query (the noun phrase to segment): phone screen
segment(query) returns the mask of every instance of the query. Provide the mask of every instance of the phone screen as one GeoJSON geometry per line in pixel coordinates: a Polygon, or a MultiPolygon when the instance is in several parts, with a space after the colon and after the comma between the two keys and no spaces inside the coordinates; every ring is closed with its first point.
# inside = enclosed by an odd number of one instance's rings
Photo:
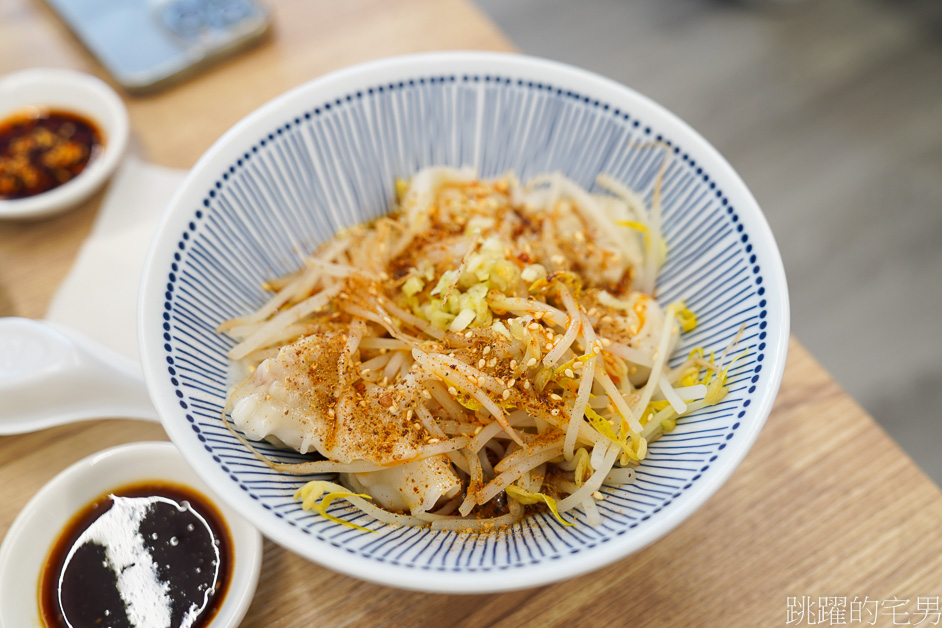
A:
{"type": "Polygon", "coordinates": [[[269,23],[266,11],[255,0],[45,0],[63,19],[77,36],[118,82],[131,91],[143,90],[157,86],[259,38],[267,31],[269,23]]]}

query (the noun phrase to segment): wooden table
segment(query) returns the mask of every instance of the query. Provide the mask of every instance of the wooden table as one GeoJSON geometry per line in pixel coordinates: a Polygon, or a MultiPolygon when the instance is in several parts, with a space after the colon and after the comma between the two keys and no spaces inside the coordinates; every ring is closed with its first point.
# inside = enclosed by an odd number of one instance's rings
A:
{"type": "MultiPolygon", "coordinates": [[[[844,624],[869,624],[877,601],[876,625],[891,625],[893,600],[909,600],[895,611],[909,610],[914,624],[942,597],[942,496],[941,492],[842,390],[799,343],[793,340],[779,398],[767,425],[745,461],[718,493],[676,530],[647,549],[595,573],[547,587],[497,595],[463,596],[403,592],[338,575],[266,542],[262,578],[244,626],[435,625],[503,625],[762,626],[786,624],[790,597],[793,611],[823,596],[845,598],[844,624]]],[[[445,48],[507,50],[513,49],[496,28],[465,0],[362,0],[303,2],[286,0],[273,6],[274,37],[262,46],[159,96],[127,99],[133,131],[132,149],[144,158],[167,166],[188,167],[232,123],[280,92],[335,68],[385,55],[445,48]]],[[[63,278],[97,211],[100,195],[75,212],[31,224],[0,223],[0,315],[41,317],[55,288],[63,278]]],[[[129,421],[100,421],[0,439],[0,534],[4,534],[28,499],[59,470],[99,449],[129,441],[166,438],[159,426],[129,421]]],[[[34,0],[4,0],[0,5],[0,74],[36,66],[72,67],[103,76],[103,72],[50,12],[34,0]]],[[[936,619],[930,611],[922,626],[936,619]]]]}

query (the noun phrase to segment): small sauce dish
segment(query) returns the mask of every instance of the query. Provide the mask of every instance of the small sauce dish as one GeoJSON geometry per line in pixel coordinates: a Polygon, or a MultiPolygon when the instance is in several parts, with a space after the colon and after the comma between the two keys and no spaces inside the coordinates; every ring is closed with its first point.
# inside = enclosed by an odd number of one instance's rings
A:
{"type": "MultiPolygon", "coordinates": [[[[215,497],[185,462],[178,450],[170,442],[140,442],[114,447],[94,454],[74,464],[47,483],[29,502],[17,517],[0,546],[0,626],[45,626],[40,616],[43,570],[54,554],[52,550],[75,517],[100,497],[122,487],[148,484],[175,485],[203,497],[216,512],[229,537],[229,581],[218,603],[218,609],[207,625],[213,628],[233,628],[238,626],[250,606],[260,574],[262,551],[262,537],[256,529],[215,497]]],[[[131,557],[129,563],[142,563],[137,557],[131,557]]],[[[98,516],[100,522],[110,513],[98,516]]]]}
{"type": "MultiPolygon", "coordinates": [[[[37,150],[32,152],[35,167],[27,174],[31,179],[47,177],[54,171],[64,178],[52,187],[40,185],[41,192],[18,198],[0,192],[0,219],[29,219],[54,214],[74,207],[92,195],[113,173],[126,149],[129,136],[128,113],[120,96],[100,79],[84,73],[62,69],[31,69],[0,77],[0,129],[9,132],[11,123],[23,127],[23,122],[38,118],[47,119],[48,124],[39,130],[44,134],[43,138],[33,135],[29,141],[61,140],[52,147],[59,151],[52,155],[47,145],[41,159],[37,150]],[[77,150],[75,142],[66,142],[62,138],[79,139],[87,129],[82,129],[86,121],[97,134],[86,159],[77,164],[68,154],[77,150]],[[71,136],[77,126],[78,132],[71,136]]],[[[11,158],[22,157],[26,150],[13,151],[5,141],[0,159],[6,154],[8,167],[11,158]]],[[[3,169],[13,171],[13,166],[3,169]]]]}

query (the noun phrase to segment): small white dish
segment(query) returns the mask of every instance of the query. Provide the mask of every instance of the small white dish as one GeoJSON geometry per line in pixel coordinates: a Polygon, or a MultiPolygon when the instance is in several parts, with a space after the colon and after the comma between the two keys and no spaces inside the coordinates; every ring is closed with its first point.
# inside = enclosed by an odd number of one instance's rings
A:
{"type": "Polygon", "coordinates": [[[169,442],[140,442],[110,448],[92,455],[74,464],[47,483],[28,503],[17,517],[0,546],[0,628],[8,628],[43,625],[39,615],[38,593],[41,570],[53,544],[74,515],[98,497],[117,487],[146,480],[167,481],[193,488],[208,498],[218,509],[230,532],[233,550],[232,575],[228,590],[217,614],[210,624],[213,628],[233,628],[238,626],[250,606],[259,577],[262,554],[262,537],[258,531],[213,494],[191,469],[175,447],[169,442]]]}
{"type": "Polygon", "coordinates": [[[96,124],[104,136],[102,150],[79,175],[66,183],[50,190],[27,198],[0,201],[0,219],[21,219],[36,218],[60,212],[75,206],[93,194],[114,171],[127,146],[129,134],[128,114],[121,98],[112,88],[96,77],[76,71],[52,68],[27,70],[0,77],[0,121],[19,111],[33,107],[58,109],[82,115],[96,124]]]}

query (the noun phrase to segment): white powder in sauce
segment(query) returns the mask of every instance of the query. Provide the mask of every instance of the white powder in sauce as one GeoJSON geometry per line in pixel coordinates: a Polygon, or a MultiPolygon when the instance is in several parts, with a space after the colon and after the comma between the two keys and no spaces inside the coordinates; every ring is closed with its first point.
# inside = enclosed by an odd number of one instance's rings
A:
{"type": "MultiPolygon", "coordinates": [[[[88,543],[93,543],[101,546],[105,549],[106,564],[116,575],[118,592],[125,605],[128,619],[137,628],[169,628],[171,623],[172,602],[169,593],[169,585],[160,579],[156,565],[145,544],[145,540],[140,531],[141,523],[154,504],[161,502],[181,508],[176,502],[159,496],[143,498],[127,498],[111,495],[113,506],[81,534],[66,558],[62,571],[63,576],[73,556],[80,547],[88,543]]],[[[193,605],[185,615],[180,628],[188,628],[193,625],[201,609],[193,605]]],[[[58,584],[61,592],[62,582],[61,577],[58,584]]]]}

